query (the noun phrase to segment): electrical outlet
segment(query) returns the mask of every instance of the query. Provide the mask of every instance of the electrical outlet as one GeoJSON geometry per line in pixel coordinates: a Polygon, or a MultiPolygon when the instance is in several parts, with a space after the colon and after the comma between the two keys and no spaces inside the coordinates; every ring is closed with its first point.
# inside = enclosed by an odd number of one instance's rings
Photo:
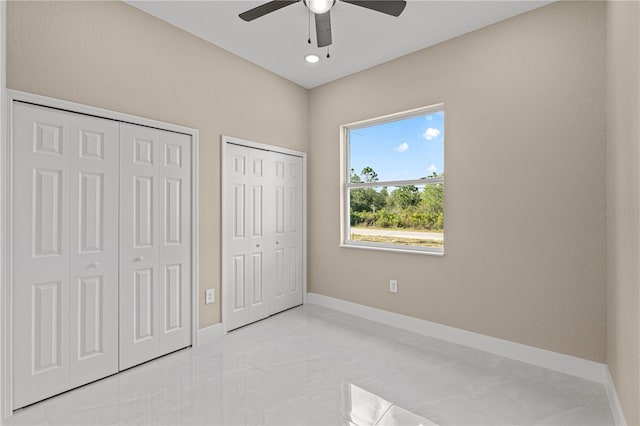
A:
{"type": "Polygon", "coordinates": [[[209,304],[215,302],[215,289],[207,289],[206,291],[205,304],[209,304]]]}
{"type": "Polygon", "coordinates": [[[390,280],[389,285],[390,283],[389,290],[389,291],[393,293],[397,293],[398,289],[398,285],[397,280],[390,280]]]}

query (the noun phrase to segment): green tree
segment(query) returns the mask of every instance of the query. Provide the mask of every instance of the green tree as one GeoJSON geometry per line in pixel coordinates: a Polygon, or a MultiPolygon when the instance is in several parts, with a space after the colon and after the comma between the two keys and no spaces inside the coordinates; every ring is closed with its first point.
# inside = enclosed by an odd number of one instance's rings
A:
{"type": "MultiPolygon", "coordinates": [[[[388,196],[388,191],[384,186],[379,192],[374,188],[359,188],[351,189],[350,196],[351,220],[352,225],[364,224],[373,225],[375,221],[375,212],[385,207],[388,196]]],[[[374,169],[368,166],[363,168],[360,175],[356,174],[354,169],[350,169],[350,182],[354,183],[363,182],[371,183],[378,181],[378,176],[374,169]]]]}
{"type": "Polygon", "coordinates": [[[427,211],[434,212],[442,212],[444,207],[443,204],[444,198],[443,200],[444,193],[442,184],[433,184],[431,185],[426,185],[424,190],[422,194],[422,201],[424,206],[427,211]]]}
{"type": "Polygon", "coordinates": [[[444,209],[444,191],[443,184],[433,184],[431,185],[426,185],[422,195],[422,199],[421,208],[428,217],[428,225],[429,229],[442,229],[443,225],[444,209]]]}
{"type": "Polygon", "coordinates": [[[360,176],[357,174],[356,174],[354,169],[352,167],[350,170],[350,182],[353,183],[357,183],[361,182],[360,176]]]}
{"type": "Polygon", "coordinates": [[[364,182],[370,183],[379,181],[378,180],[378,174],[371,167],[367,166],[366,165],[361,172],[361,176],[364,180],[364,182]]]}
{"type": "MultiPolygon", "coordinates": [[[[359,188],[351,189],[350,195],[351,219],[351,225],[361,225],[388,228],[411,228],[433,230],[439,230],[443,229],[444,207],[444,188],[442,183],[425,185],[422,191],[415,185],[407,185],[394,189],[390,194],[386,186],[379,189],[373,188],[359,188]]],[[[360,174],[356,174],[353,168],[350,172],[350,181],[354,183],[363,182],[371,183],[378,181],[378,176],[374,169],[368,166],[363,168],[360,174]]],[[[434,173],[426,179],[435,178],[441,176],[434,173]]]]}
{"type": "Polygon", "coordinates": [[[418,188],[414,185],[406,185],[396,189],[391,192],[389,199],[389,204],[393,206],[396,210],[405,210],[412,207],[417,206],[420,202],[421,197],[418,188]]]}
{"type": "MultiPolygon", "coordinates": [[[[370,212],[375,213],[376,210],[379,210],[386,205],[388,194],[386,187],[383,187],[381,191],[378,191],[374,188],[360,188],[352,189],[350,195],[351,202],[350,205],[351,209],[355,212],[370,212]]],[[[378,181],[378,176],[374,169],[366,165],[358,176],[353,168],[350,171],[350,182],[354,183],[365,182],[370,183],[378,181]]]]}
{"type": "Polygon", "coordinates": [[[381,191],[377,191],[373,188],[357,188],[355,189],[351,189],[350,198],[351,201],[350,206],[353,211],[361,212],[368,211],[374,212],[381,209],[386,205],[387,197],[387,191],[385,187],[381,191]]]}

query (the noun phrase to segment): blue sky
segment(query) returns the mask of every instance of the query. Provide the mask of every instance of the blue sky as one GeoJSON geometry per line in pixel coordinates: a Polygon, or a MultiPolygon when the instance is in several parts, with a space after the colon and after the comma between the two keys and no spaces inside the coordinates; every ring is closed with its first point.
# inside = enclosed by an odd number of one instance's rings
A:
{"type": "Polygon", "coordinates": [[[439,174],[444,172],[444,111],[432,113],[398,121],[352,130],[349,137],[350,143],[350,166],[359,174],[364,167],[371,166],[378,174],[380,181],[416,179],[431,175],[432,170],[439,174]]]}

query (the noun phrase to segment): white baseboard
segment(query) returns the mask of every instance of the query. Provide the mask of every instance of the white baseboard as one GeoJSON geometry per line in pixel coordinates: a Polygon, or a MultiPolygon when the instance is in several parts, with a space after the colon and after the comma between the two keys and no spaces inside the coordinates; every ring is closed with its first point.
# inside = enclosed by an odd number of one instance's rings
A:
{"type": "Polygon", "coordinates": [[[615,387],[613,380],[608,367],[605,367],[604,384],[609,403],[614,421],[614,426],[625,426],[627,425],[621,405],[615,387]]]}
{"type": "Polygon", "coordinates": [[[215,338],[223,336],[223,327],[222,323],[218,323],[198,330],[198,345],[202,344],[206,342],[215,338]]]}
{"type": "Polygon", "coordinates": [[[395,313],[310,292],[307,295],[307,303],[318,305],[417,333],[470,347],[545,368],[604,384],[607,368],[605,364],[497,338],[395,313]]]}

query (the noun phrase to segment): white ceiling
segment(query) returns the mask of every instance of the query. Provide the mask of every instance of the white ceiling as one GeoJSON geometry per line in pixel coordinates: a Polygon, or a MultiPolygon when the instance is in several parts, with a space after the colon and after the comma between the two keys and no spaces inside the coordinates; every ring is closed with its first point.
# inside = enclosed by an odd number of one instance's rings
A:
{"type": "Polygon", "coordinates": [[[307,44],[308,22],[308,11],[302,2],[292,5],[250,22],[243,22],[237,15],[267,1],[134,1],[127,3],[250,61],[306,88],[312,88],[362,70],[545,5],[552,2],[543,0],[481,1],[428,1],[410,0],[401,16],[397,18],[338,1],[331,11],[333,43],[330,47],[331,58],[326,60],[326,49],[318,49],[315,44],[315,27],[311,23],[312,45],[307,44]],[[307,53],[317,53],[321,58],[320,62],[312,65],[302,60],[307,53]]]}

